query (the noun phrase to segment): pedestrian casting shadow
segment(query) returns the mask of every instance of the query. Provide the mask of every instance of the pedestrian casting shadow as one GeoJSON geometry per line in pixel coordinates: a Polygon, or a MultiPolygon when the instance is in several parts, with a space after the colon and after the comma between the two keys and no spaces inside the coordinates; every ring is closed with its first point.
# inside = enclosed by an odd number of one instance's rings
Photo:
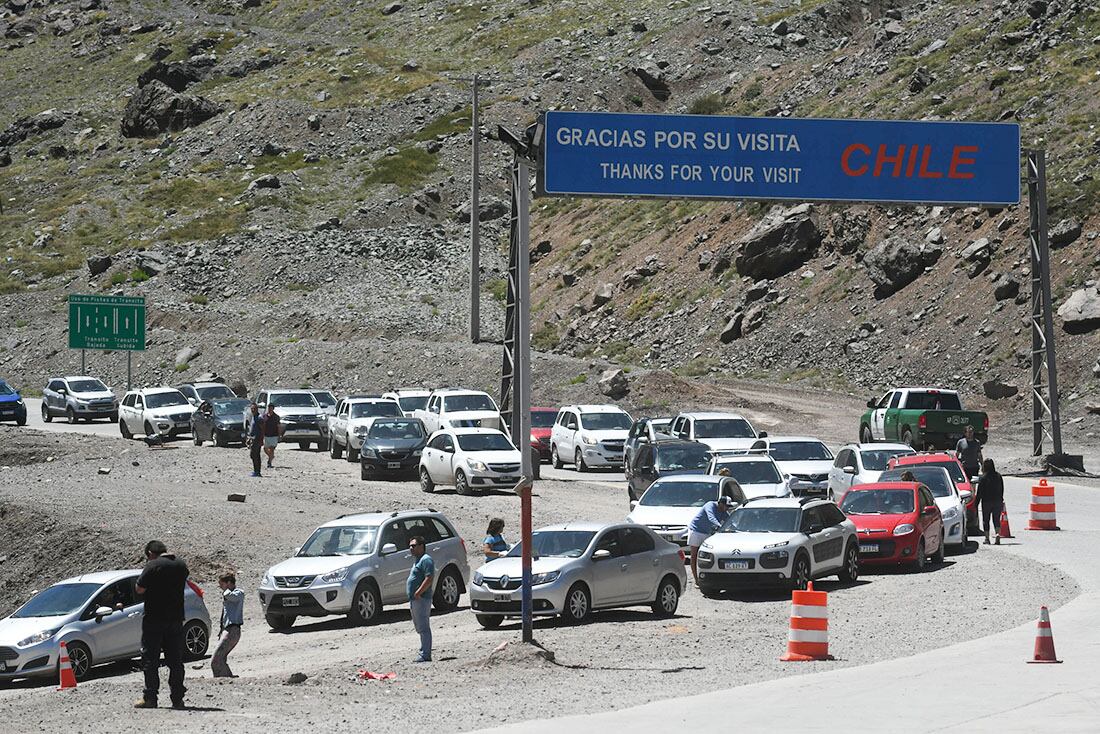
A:
{"type": "MultiPolygon", "coordinates": [[[[364,627],[396,624],[400,623],[411,624],[411,614],[407,608],[399,608],[383,609],[376,621],[369,625],[355,625],[345,616],[334,616],[322,618],[307,618],[314,621],[304,623],[300,621],[290,628],[282,630],[269,629],[269,634],[292,635],[316,632],[344,630],[349,630],[364,627]]],[[[432,618],[437,618],[460,612],[469,610],[468,606],[460,606],[453,610],[443,611],[432,609],[431,614],[432,618]]]]}
{"type": "MultiPolygon", "coordinates": [[[[740,589],[712,592],[706,597],[715,600],[735,601],[749,603],[762,603],[782,601],[789,601],[794,588],[782,586],[777,586],[768,588],[740,589]]],[[[813,581],[814,591],[832,592],[843,589],[855,588],[867,585],[872,582],[861,578],[851,582],[817,580],[813,581]]]]}
{"type": "MultiPolygon", "coordinates": [[[[691,617],[679,613],[669,616],[659,616],[650,611],[639,609],[614,609],[593,612],[585,624],[591,625],[605,623],[619,624],[652,622],[663,623],[674,620],[687,619],[691,617]]],[[[575,626],[559,616],[534,616],[533,623],[533,629],[549,629],[566,628],[575,626]]],[[[520,629],[522,625],[522,619],[508,619],[497,628],[481,630],[485,632],[496,632],[502,630],[511,630],[520,629]]]]}
{"type": "Polygon", "coordinates": [[[901,564],[876,566],[872,567],[861,568],[861,575],[866,576],[895,576],[918,575],[929,573],[933,573],[943,569],[949,568],[957,564],[957,561],[945,560],[942,564],[937,564],[929,561],[923,570],[918,570],[915,566],[908,564],[901,564]]]}
{"type": "Polygon", "coordinates": [[[974,541],[966,540],[961,545],[961,547],[953,546],[945,546],[945,554],[951,556],[972,554],[978,551],[980,543],[979,541],[974,541]]]}

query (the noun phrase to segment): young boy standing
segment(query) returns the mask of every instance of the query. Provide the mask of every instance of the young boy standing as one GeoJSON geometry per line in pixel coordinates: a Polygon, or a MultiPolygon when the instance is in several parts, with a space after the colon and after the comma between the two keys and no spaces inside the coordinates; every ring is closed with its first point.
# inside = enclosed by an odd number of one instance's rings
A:
{"type": "Polygon", "coordinates": [[[221,615],[219,641],[211,662],[211,669],[214,677],[234,677],[227,662],[227,657],[239,642],[243,617],[244,592],[236,588],[235,574],[227,573],[219,577],[218,585],[222,591],[223,607],[221,615]]]}

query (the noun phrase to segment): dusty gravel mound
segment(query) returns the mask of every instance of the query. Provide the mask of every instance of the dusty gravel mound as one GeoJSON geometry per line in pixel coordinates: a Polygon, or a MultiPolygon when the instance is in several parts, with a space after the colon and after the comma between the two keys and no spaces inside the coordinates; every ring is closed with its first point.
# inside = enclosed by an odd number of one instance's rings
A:
{"type": "Polygon", "coordinates": [[[513,642],[506,642],[499,644],[487,657],[469,665],[474,669],[505,668],[518,667],[526,669],[541,667],[550,667],[556,665],[555,654],[537,643],[529,644],[513,642]]]}

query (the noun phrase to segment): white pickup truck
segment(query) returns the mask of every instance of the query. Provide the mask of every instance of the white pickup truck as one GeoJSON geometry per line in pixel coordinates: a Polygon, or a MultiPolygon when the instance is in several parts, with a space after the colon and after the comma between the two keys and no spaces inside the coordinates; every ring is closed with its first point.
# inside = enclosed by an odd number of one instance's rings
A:
{"type": "Polygon", "coordinates": [[[432,392],[425,408],[413,411],[413,417],[420,419],[429,435],[439,430],[447,428],[479,427],[503,430],[502,420],[497,405],[488,394],[480,391],[456,389],[440,389],[432,392]]]}
{"type": "Polygon", "coordinates": [[[377,397],[348,397],[337,402],[335,415],[328,416],[330,458],[338,459],[346,452],[347,462],[358,462],[363,438],[367,433],[374,419],[380,417],[402,417],[400,406],[395,400],[377,397]]]}

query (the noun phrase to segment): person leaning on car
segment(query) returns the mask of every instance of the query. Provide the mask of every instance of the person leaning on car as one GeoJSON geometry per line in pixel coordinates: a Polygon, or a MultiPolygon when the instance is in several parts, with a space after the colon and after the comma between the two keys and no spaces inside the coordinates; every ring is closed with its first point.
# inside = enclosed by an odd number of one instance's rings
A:
{"type": "Polygon", "coordinates": [[[698,586],[697,558],[699,548],[707,537],[715,533],[730,516],[730,509],[734,502],[732,498],[724,494],[718,500],[708,502],[702,507],[689,524],[688,533],[688,544],[691,550],[691,557],[690,562],[692,574],[696,584],[698,586]]]}
{"type": "Polygon", "coordinates": [[[144,598],[141,646],[145,685],[143,695],[135,704],[135,708],[156,708],[160,682],[159,677],[160,656],[162,651],[169,671],[169,685],[172,708],[184,709],[184,667],[183,662],[184,640],[183,630],[184,614],[184,591],[189,572],[185,563],[168,552],[164,543],[154,540],[147,542],[144,552],[147,562],[136,582],[136,592],[144,598]]]}

